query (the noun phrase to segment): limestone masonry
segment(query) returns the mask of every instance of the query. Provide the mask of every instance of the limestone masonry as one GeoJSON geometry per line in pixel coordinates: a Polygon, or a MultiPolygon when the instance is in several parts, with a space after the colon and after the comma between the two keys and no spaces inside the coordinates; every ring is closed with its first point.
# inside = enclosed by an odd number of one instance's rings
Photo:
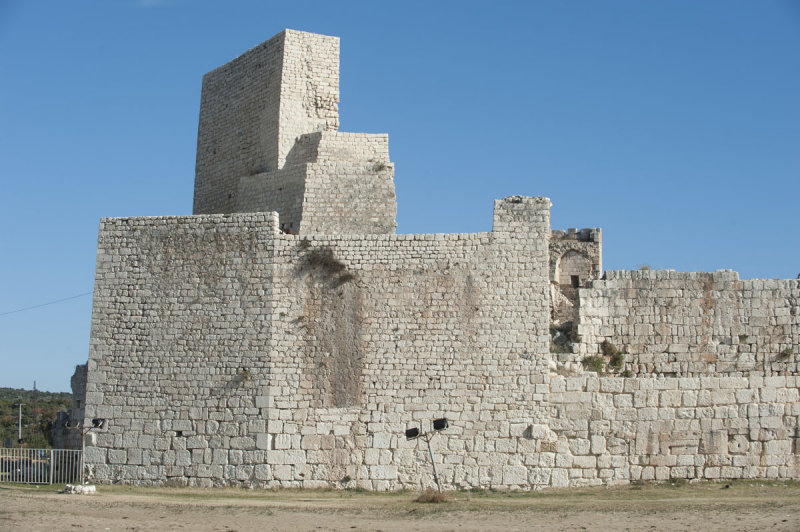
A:
{"type": "Polygon", "coordinates": [[[534,489],[668,479],[800,478],[800,374],[800,280],[739,280],[735,272],[602,271],[600,228],[551,231],[549,199],[514,196],[496,201],[491,233],[395,235],[396,200],[387,136],[338,132],[339,39],[288,29],[203,77],[193,216],[102,219],[100,224],[88,372],[73,379],[79,406],[72,416],[106,419],[105,427],[90,434],[84,458],[93,481],[203,486],[417,488],[435,485],[425,441],[405,439],[406,428],[430,431],[433,419],[446,418],[450,424],[430,441],[444,488],[534,489]]]}

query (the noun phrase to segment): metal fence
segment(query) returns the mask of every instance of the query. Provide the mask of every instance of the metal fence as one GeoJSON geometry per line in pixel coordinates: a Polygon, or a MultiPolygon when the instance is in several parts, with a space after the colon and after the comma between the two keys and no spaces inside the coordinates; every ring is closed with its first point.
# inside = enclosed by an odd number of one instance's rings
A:
{"type": "Polygon", "coordinates": [[[81,479],[82,455],[82,450],[52,449],[0,448],[0,482],[39,484],[79,483],[81,479]]]}

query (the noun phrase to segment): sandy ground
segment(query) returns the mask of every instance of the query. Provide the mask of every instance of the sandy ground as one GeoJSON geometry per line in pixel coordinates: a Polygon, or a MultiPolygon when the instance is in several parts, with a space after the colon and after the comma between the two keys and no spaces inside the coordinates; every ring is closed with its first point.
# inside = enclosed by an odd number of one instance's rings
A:
{"type": "Polygon", "coordinates": [[[528,494],[450,492],[448,503],[424,504],[415,502],[416,493],[378,494],[344,491],[261,491],[226,489],[205,490],[182,488],[136,488],[121,486],[99,486],[96,495],[66,495],[51,487],[0,485],[0,530],[170,530],[246,531],[283,530],[299,531],[362,530],[400,531],[409,530],[503,530],[651,530],[800,531],[800,483],[735,482],[728,484],[652,485],[541,492],[528,494]]]}

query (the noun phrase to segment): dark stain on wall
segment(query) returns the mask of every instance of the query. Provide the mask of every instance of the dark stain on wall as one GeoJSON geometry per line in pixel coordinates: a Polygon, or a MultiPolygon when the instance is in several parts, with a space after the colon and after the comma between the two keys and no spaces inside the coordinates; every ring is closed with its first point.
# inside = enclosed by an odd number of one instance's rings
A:
{"type": "Polygon", "coordinates": [[[363,296],[356,275],[347,270],[346,265],[337,259],[329,247],[305,249],[297,272],[304,285],[305,297],[306,345],[305,349],[314,389],[314,396],[322,407],[345,407],[363,404],[361,386],[364,355],[364,343],[362,338],[363,296]]]}

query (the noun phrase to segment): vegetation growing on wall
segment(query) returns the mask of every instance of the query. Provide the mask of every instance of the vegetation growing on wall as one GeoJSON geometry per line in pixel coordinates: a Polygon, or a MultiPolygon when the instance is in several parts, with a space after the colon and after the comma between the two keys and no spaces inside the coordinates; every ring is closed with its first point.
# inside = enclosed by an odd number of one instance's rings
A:
{"type": "Polygon", "coordinates": [[[586,356],[582,361],[583,366],[586,370],[595,372],[599,374],[605,374],[605,359],[600,356],[586,356]]]}

